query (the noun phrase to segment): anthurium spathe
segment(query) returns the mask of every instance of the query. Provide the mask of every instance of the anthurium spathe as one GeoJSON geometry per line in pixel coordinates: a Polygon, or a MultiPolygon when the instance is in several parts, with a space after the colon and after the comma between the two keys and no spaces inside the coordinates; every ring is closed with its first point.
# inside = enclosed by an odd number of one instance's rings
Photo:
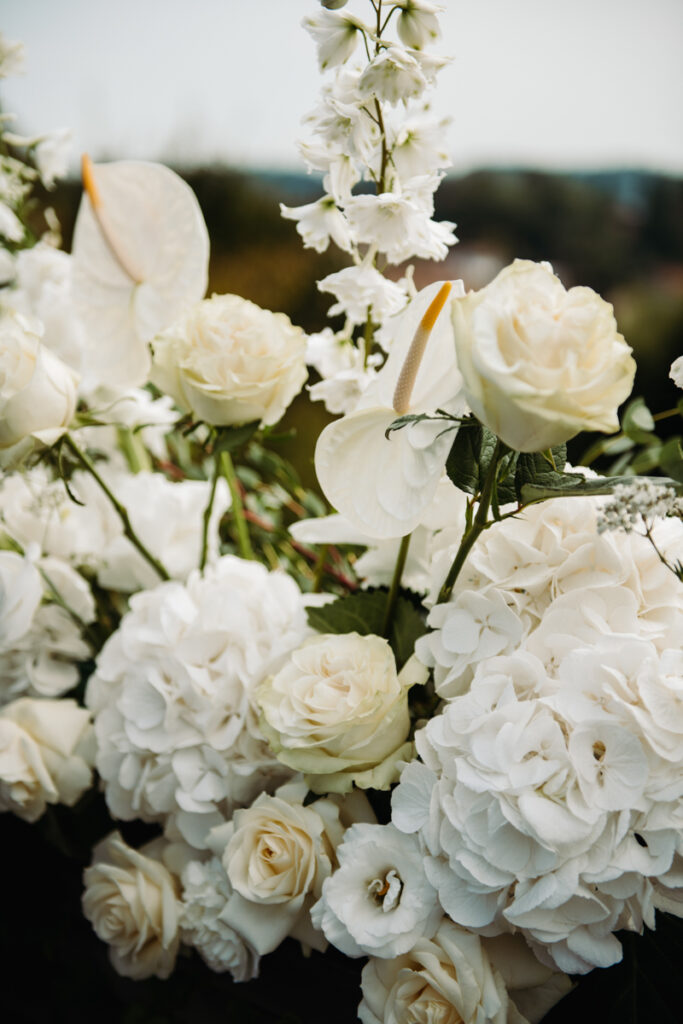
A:
{"type": "Polygon", "coordinates": [[[187,306],[198,302],[206,293],[210,239],[195,194],[177,174],[162,165],[132,160],[98,165],[83,157],[83,178],[85,191],[76,222],[73,251],[74,271],[73,298],[90,340],[84,370],[89,386],[130,387],[141,385],[147,380],[150,362],[147,342],[171,324],[187,306]]]}
{"type": "Polygon", "coordinates": [[[354,411],[326,427],[318,441],[315,456],[317,477],[328,500],[351,524],[373,538],[386,539],[404,536],[416,528],[435,494],[453,438],[453,431],[444,432],[444,422],[440,420],[412,423],[386,436],[387,429],[400,415],[441,410],[457,415],[464,411],[462,380],[457,367],[450,315],[440,312],[455,296],[464,294],[462,282],[437,282],[422,290],[404,311],[393,319],[394,329],[389,358],[375,380],[364,393],[354,411]]]}

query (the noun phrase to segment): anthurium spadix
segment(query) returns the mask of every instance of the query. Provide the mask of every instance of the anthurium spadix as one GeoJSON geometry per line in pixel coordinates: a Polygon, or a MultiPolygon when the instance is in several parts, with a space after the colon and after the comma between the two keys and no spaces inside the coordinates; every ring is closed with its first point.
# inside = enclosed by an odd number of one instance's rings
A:
{"type": "Polygon", "coordinates": [[[456,362],[452,324],[449,312],[440,312],[455,297],[465,295],[462,281],[433,283],[418,294],[404,311],[393,318],[393,340],[387,362],[363,395],[354,411],[326,427],[316,445],[315,462],[318,479],[327,499],[354,526],[372,538],[386,539],[404,536],[417,528],[437,489],[454,436],[453,431],[444,432],[444,421],[425,421],[410,424],[385,436],[390,423],[406,413],[431,413],[438,409],[457,415],[465,410],[462,381],[456,362]]]}
{"type": "Polygon", "coordinates": [[[139,386],[147,380],[150,366],[149,340],[172,323],[186,307],[203,299],[208,281],[209,238],[199,205],[190,187],[171,170],[159,164],[131,161],[94,165],[86,155],[83,159],[84,193],[76,221],[73,249],[73,290],[76,306],[90,339],[83,374],[90,389],[100,384],[116,388],[139,386]]]}

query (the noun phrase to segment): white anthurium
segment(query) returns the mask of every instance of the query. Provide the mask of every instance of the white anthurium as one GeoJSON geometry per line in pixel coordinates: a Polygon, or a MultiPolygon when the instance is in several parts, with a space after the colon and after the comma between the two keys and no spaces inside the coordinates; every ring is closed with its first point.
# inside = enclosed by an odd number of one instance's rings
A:
{"type": "Polygon", "coordinates": [[[385,365],[363,395],[353,412],[325,428],[316,445],[315,462],[318,479],[329,502],[354,526],[371,538],[384,540],[408,535],[419,525],[436,492],[455,433],[441,420],[411,423],[387,436],[386,431],[399,416],[409,413],[432,413],[439,408],[456,416],[465,412],[462,381],[456,362],[452,330],[448,315],[438,315],[453,293],[464,295],[462,282],[438,282],[423,289],[395,320],[395,339],[385,365]]]}
{"type": "Polygon", "coordinates": [[[199,205],[191,189],[171,170],[158,164],[131,160],[96,166],[85,156],[83,162],[84,195],[76,221],[73,251],[73,297],[91,343],[83,371],[88,386],[133,387],[146,383],[150,367],[149,340],[176,320],[185,308],[201,300],[205,293],[208,279],[209,238],[199,205]]]}
{"type": "MultiPolygon", "coordinates": [[[[310,544],[349,544],[363,546],[369,549],[354,562],[354,570],[365,586],[388,586],[392,580],[400,545],[400,539],[376,540],[350,523],[344,516],[336,513],[328,516],[300,520],[289,527],[290,533],[299,542],[310,544]]],[[[431,502],[412,536],[402,576],[403,585],[418,593],[428,590],[432,550],[432,541],[435,533],[454,523],[464,525],[464,494],[444,475],[431,502]]]]}

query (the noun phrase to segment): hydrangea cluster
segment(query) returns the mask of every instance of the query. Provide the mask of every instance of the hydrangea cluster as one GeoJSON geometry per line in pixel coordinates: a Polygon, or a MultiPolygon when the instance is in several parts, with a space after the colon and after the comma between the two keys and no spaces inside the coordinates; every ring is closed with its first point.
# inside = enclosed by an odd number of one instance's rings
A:
{"type": "MultiPolygon", "coordinates": [[[[521,930],[541,960],[577,974],[622,958],[614,930],[652,927],[661,892],[681,886],[677,855],[683,823],[679,764],[683,751],[683,657],[679,648],[683,627],[683,591],[643,537],[597,534],[595,501],[577,498],[543,503],[519,518],[493,526],[472,554],[449,602],[435,606],[429,620],[435,631],[418,641],[417,651],[434,669],[437,690],[447,701],[441,713],[415,735],[421,762],[407,766],[394,797],[393,820],[402,831],[419,833],[427,849],[426,871],[446,912],[456,923],[486,935],[521,930]]],[[[666,550],[683,551],[683,523],[661,523],[660,542],[666,550]]]]}
{"type": "Polygon", "coordinates": [[[93,713],[98,744],[97,764],[111,811],[119,818],[163,821],[193,845],[202,847],[209,829],[230,817],[234,808],[250,803],[260,791],[288,775],[263,740],[254,701],[255,689],[265,676],[277,670],[287,654],[303,640],[307,629],[301,595],[295,583],[279,572],[269,573],[262,565],[226,555],[202,576],[195,571],[185,586],[171,581],[132,597],[129,611],[103,649],[88,685],[86,700],[93,713]]]}
{"type": "Polygon", "coordinates": [[[36,549],[30,548],[30,558],[13,551],[0,551],[0,705],[24,696],[35,697],[58,697],[72,689],[79,680],[78,664],[91,656],[91,648],[82,635],[82,627],[95,618],[94,602],[85,581],[64,562],[51,558],[38,559],[36,549]]]}

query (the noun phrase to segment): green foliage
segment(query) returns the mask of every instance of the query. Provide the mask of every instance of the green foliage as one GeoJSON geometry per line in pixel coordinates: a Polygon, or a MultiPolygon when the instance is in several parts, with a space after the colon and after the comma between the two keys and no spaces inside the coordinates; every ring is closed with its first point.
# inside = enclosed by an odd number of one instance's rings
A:
{"type": "MultiPolygon", "coordinates": [[[[327,605],[308,609],[308,622],[317,632],[339,634],[353,632],[363,635],[382,635],[387,604],[388,591],[384,588],[351,594],[327,605]]],[[[416,640],[427,631],[424,617],[410,598],[407,591],[402,591],[397,598],[388,637],[387,638],[394,653],[399,671],[413,653],[416,640]]]]}
{"type": "Polygon", "coordinates": [[[250,440],[257,430],[260,424],[259,419],[242,425],[231,427],[220,427],[216,429],[216,436],[213,446],[213,450],[216,454],[223,451],[231,452],[240,448],[250,440]]]}

